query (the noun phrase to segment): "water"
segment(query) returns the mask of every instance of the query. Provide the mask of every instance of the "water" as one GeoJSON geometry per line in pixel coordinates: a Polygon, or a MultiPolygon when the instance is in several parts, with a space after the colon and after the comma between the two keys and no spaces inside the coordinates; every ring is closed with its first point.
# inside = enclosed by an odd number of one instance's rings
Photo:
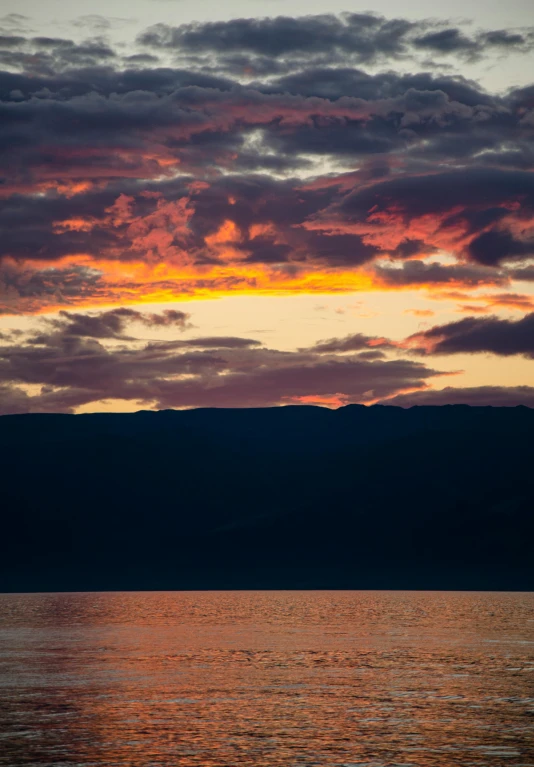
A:
{"type": "Polygon", "coordinates": [[[534,594],[505,593],[357,592],[180,592],[174,593],[124,593],[0,595],[0,765],[165,767],[173,765],[278,767],[416,765],[421,766],[534,767],[534,594]]]}

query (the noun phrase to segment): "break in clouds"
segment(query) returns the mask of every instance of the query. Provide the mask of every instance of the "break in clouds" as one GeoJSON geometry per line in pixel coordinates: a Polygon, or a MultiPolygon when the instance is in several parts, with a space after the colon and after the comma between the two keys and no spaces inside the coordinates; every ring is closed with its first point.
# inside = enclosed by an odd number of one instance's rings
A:
{"type": "Polygon", "coordinates": [[[159,407],[260,405],[307,401],[408,403],[457,400],[501,404],[533,403],[529,387],[483,387],[458,396],[451,387],[432,393],[437,374],[428,359],[456,353],[533,356],[532,298],[523,293],[534,280],[534,86],[493,94],[459,74],[463,64],[522,54],[526,65],[534,48],[534,29],[468,30],[446,22],[387,19],[374,14],[350,14],[246,20],[172,26],[158,23],[141,33],[126,50],[107,41],[105,19],[85,42],[27,35],[6,26],[0,37],[0,312],[9,315],[60,311],[56,319],[36,321],[35,332],[4,337],[0,360],[3,411],[68,410],[104,399],[123,399],[159,407]],[[331,339],[310,349],[288,352],[272,351],[251,338],[179,339],[189,319],[182,313],[146,314],[138,304],[238,293],[346,292],[361,289],[386,291],[423,290],[432,295],[455,291],[467,316],[457,322],[437,324],[403,341],[331,339]],[[131,326],[155,332],[154,342],[137,342],[131,326]],[[160,328],[175,329],[176,341],[157,340],[160,328]],[[496,308],[514,308],[516,320],[495,316],[496,308]],[[112,305],[124,308],[86,313],[87,309],[112,305]]]}

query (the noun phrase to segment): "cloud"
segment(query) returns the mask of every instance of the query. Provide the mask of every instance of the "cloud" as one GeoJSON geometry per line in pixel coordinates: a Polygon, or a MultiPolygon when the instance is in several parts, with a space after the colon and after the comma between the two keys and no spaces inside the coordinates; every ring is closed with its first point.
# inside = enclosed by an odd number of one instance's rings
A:
{"type": "Polygon", "coordinates": [[[30,19],[25,15],[17,13],[10,13],[0,17],[0,30],[4,31],[9,30],[10,34],[14,32],[26,32],[30,19]]]}
{"type": "MultiPolygon", "coordinates": [[[[150,313],[144,313],[130,308],[122,307],[95,314],[85,314],[59,311],[59,319],[47,320],[47,324],[63,337],[74,337],[104,339],[122,339],[131,340],[130,336],[125,336],[124,332],[127,325],[133,322],[138,322],[150,328],[177,327],[182,330],[189,328],[189,315],[181,311],[173,310],[166,310],[160,314],[150,313]]],[[[40,334],[32,339],[32,343],[49,344],[50,338],[45,334],[40,334]]]]}
{"type": "Polygon", "coordinates": [[[521,355],[534,359],[534,311],[517,320],[502,319],[493,316],[476,318],[468,317],[459,321],[436,326],[407,338],[407,345],[422,353],[433,354],[477,353],[491,353],[502,356],[521,355]]]}
{"type": "Polygon", "coordinates": [[[468,248],[471,256],[474,260],[482,264],[491,265],[497,265],[501,263],[505,260],[514,260],[534,256],[534,239],[530,239],[526,241],[517,239],[508,231],[502,231],[494,229],[483,233],[471,241],[468,248]]]}
{"type": "MultiPolygon", "coordinates": [[[[386,360],[377,350],[373,353],[372,342],[361,345],[373,355],[346,354],[348,347],[342,348],[342,355],[319,347],[295,352],[285,352],[264,348],[257,340],[232,337],[204,337],[181,340],[140,342],[124,335],[125,326],[132,321],[143,321],[152,328],[160,326],[153,316],[123,309],[86,315],[64,311],[56,321],[43,320],[41,333],[0,347],[0,386],[10,389],[5,412],[55,409],[68,411],[86,404],[112,399],[140,402],[157,408],[214,406],[245,407],[286,404],[313,398],[326,402],[333,398],[338,402],[369,402],[401,392],[426,387],[428,379],[441,374],[422,363],[406,359],[386,360]]],[[[170,317],[181,329],[186,318],[170,317]]]]}
{"type": "Polygon", "coordinates": [[[528,281],[526,282],[534,281],[534,266],[530,265],[523,268],[511,270],[510,275],[514,280],[523,281],[528,281]]]}
{"type": "MultiPolygon", "coordinates": [[[[496,51],[522,51],[531,45],[531,30],[488,30],[472,33],[456,25],[351,14],[245,19],[170,27],[161,24],[144,32],[128,57],[98,36],[83,41],[6,32],[0,42],[0,228],[0,281],[2,310],[27,311],[154,301],[238,291],[290,292],[398,288],[509,286],[512,280],[528,277],[534,234],[533,93],[528,87],[492,95],[462,76],[415,71],[420,57],[440,48],[471,56],[496,51]],[[414,63],[414,73],[401,74],[390,65],[396,55],[414,63]],[[452,264],[429,263],[429,258],[446,252],[452,264]],[[368,62],[380,63],[384,72],[364,72],[368,62]]],[[[93,17],[80,21],[105,30],[108,21],[93,17]]]]}
{"type": "Polygon", "coordinates": [[[468,59],[476,60],[481,58],[488,50],[495,49],[503,51],[514,49],[525,53],[531,50],[534,41],[533,28],[528,28],[521,32],[514,30],[495,30],[487,32],[481,32],[471,37],[456,27],[447,27],[436,31],[432,31],[417,37],[413,41],[413,45],[417,48],[428,50],[436,54],[455,54],[468,59]]]}
{"type": "Polygon", "coordinates": [[[181,343],[185,346],[200,348],[212,348],[235,349],[254,347],[261,346],[262,342],[252,339],[237,337],[217,336],[211,337],[202,337],[185,340],[181,343]]]}
{"type": "MultiPolygon", "coordinates": [[[[492,48],[527,53],[534,44],[532,30],[493,30],[470,36],[455,26],[443,28],[443,24],[428,20],[415,22],[402,19],[388,19],[376,14],[347,12],[340,15],[326,14],[296,18],[280,16],[273,18],[242,18],[226,21],[185,24],[175,27],[160,22],[139,35],[138,43],[151,48],[167,48],[178,54],[209,54],[217,56],[220,65],[233,56],[247,54],[251,57],[247,64],[253,68],[270,60],[277,63],[313,58],[333,62],[373,63],[389,58],[406,58],[416,56],[419,51],[441,54],[454,54],[472,59],[481,58],[492,48]]],[[[271,64],[272,71],[277,68],[271,64]]]]}
{"type": "Polygon", "coordinates": [[[435,312],[431,310],[427,309],[408,309],[403,312],[406,314],[411,314],[417,317],[424,318],[428,317],[435,316],[435,312]]]}
{"type": "Polygon", "coordinates": [[[392,349],[396,347],[386,338],[369,336],[359,333],[349,335],[344,338],[333,338],[316,343],[312,348],[316,353],[328,353],[335,352],[337,353],[358,351],[370,349],[374,350],[378,347],[381,349],[392,349]]]}
{"type": "Polygon", "coordinates": [[[375,265],[374,273],[381,283],[390,286],[448,285],[457,285],[473,287],[486,284],[505,284],[509,279],[505,273],[499,273],[492,269],[485,269],[480,267],[460,264],[450,265],[443,265],[439,263],[428,263],[417,260],[412,260],[403,263],[397,267],[375,265]]]}
{"type": "MultiPolygon", "coordinates": [[[[74,67],[89,67],[108,63],[117,57],[115,50],[100,37],[92,38],[78,44],[71,39],[41,36],[27,37],[12,35],[1,35],[0,40],[0,62],[9,67],[38,75],[53,76],[58,70],[64,71],[74,67]]],[[[41,91],[42,96],[54,94],[41,91]]]]}
{"type": "Polygon", "coordinates": [[[534,205],[534,180],[531,172],[483,168],[466,169],[413,175],[400,175],[357,189],[321,212],[309,226],[331,232],[352,232],[361,235],[366,243],[376,245],[391,252],[407,239],[418,239],[431,250],[449,250],[484,266],[495,266],[508,259],[529,258],[532,254],[531,242],[534,205]],[[497,217],[500,221],[499,233],[484,231],[497,217]],[[524,231],[520,239],[510,233],[515,229],[524,231]]]}
{"type": "Polygon", "coordinates": [[[521,354],[532,358],[532,313],[516,321],[478,315],[495,307],[531,312],[528,289],[516,290],[516,281],[533,281],[534,205],[534,86],[492,94],[453,70],[465,62],[533,51],[532,29],[472,30],[458,23],[385,18],[368,12],[152,26],[128,49],[110,44],[104,34],[127,21],[86,15],[74,23],[89,36],[83,41],[28,32],[25,18],[4,19],[0,42],[0,313],[55,312],[55,318],[37,321],[31,334],[1,339],[0,380],[6,410],[70,410],[111,398],[158,407],[233,406],[315,402],[337,404],[422,395],[437,372],[409,355],[469,353],[521,354]],[[183,338],[191,320],[185,312],[149,313],[139,306],[234,293],[336,293],[370,290],[428,290],[433,297],[454,301],[474,316],[431,328],[408,339],[405,345],[362,333],[323,340],[313,347],[289,353],[267,348],[255,339],[230,336],[183,338]],[[141,325],[154,338],[148,342],[135,337],[141,325]],[[447,75],[438,72],[442,61],[452,64],[447,75]]]}
{"type": "Polygon", "coordinates": [[[184,329],[189,327],[188,321],[190,314],[177,310],[166,309],[161,313],[148,313],[136,312],[136,320],[149,327],[168,327],[172,326],[184,329]]]}
{"type": "Polygon", "coordinates": [[[140,35],[139,42],[150,47],[165,47],[183,51],[228,53],[245,51],[261,56],[273,58],[290,55],[306,55],[327,54],[331,52],[346,53],[360,61],[371,61],[384,54],[393,55],[402,53],[404,49],[403,39],[413,24],[403,20],[387,20],[371,14],[346,14],[339,16],[325,15],[299,17],[285,17],[254,19],[234,19],[229,21],[187,24],[177,27],[158,24],[140,35]]]}
{"type": "Polygon", "coordinates": [[[403,407],[424,406],[467,405],[485,407],[489,406],[498,407],[514,407],[519,406],[534,407],[534,387],[528,386],[482,386],[464,388],[446,387],[440,390],[432,389],[427,389],[423,391],[398,395],[383,402],[385,404],[403,407]]]}
{"type": "Polygon", "coordinates": [[[78,17],[71,22],[72,26],[83,29],[87,28],[96,32],[106,32],[112,28],[115,28],[130,24],[134,21],[130,18],[112,17],[105,17],[99,14],[86,14],[78,17]]]}
{"type": "Polygon", "coordinates": [[[448,28],[437,31],[430,32],[414,39],[414,45],[419,48],[423,48],[442,53],[468,53],[472,55],[478,50],[477,42],[464,34],[457,28],[448,28]]]}
{"type": "Polygon", "coordinates": [[[19,268],[14,264],[6,261],[0,268],[0,305],[6,309],[10,306],[28,310],[41,308],[48,302],[59,304],[68,304],[72,299],[79,300],[86,296],[92,298],[98,292],[103,275],[101,271],[88,266],[73,265],[66,267],[50,267],[34,270],[25,267],[19,268]]]}
{"type": "Polygon", "coordinates": [[[482,305],[475,308],[472,306],[464,306],[460,308],[468,313],[473,311],[486,312],[493,307],[501,307],[509,309],[513,309],[524,312],[534,309],[534,299],[530,296],[526,294],[510,293],[499,293],[495,294],[483,294],[469,297],[471,301],[481,301],[482,305]]]}

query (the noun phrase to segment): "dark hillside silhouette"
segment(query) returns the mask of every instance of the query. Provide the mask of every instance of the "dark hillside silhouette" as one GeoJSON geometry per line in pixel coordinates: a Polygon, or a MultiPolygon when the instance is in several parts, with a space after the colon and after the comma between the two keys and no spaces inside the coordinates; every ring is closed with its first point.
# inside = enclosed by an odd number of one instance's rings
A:
{"type": "Polygon", "coordinates": [[[263,409],[141,412],[134,414],[62,415],[38,414],[0,417],[1,517],[0,590],[200,589],[235,588],[353,588],[534,589],[534,410],[526,408],[473,408],[461,406],[411,408],[347,406],[336,411],[301,406],[263,409]]]}

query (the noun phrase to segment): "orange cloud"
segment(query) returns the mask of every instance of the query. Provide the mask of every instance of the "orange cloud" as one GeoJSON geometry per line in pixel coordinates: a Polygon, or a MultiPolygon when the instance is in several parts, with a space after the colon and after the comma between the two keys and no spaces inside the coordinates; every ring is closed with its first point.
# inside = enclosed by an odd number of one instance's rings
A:
{"type": "Polygon", "coordinates": [[[213,234],[205,237],[205,242],[210,246],[217,246],[217,245],[241,241],[241,236],[236,225],[232,220],[226,219],[217,231],[213,234]]]}
{"type": "Polygon", "coordinates": [[[343,407],[349,403],[350,397],[342,393],[338,393],[331,395],[307,395],[284,397],[283,399],[291,402],[306,405],[314,405],[335,408],[343,407]]]}
{"type": "Polygon", "coordinates": [[[406,314],[411,314],[417,317],[430,317],[435,315],[434,311],[426,309],[408,309],[403,312],[406,314]]]}
{"type": "Polygon", "coordinates": [[[95,224],[95,221],[90,219],[76,218],[71,219],[67,219],[54,222],[53,226],[54,230],[59,232],[70,231],[87,232],[94,228],[95,224]]]}
{"type": "MultiPolygon", "coordinates": [[[[25,297],[15,292],[5,293],[1,305],[6,313],[55,311],[66,306],[91,307],[155,303],[214,298],[230,295],[250,294],[263,295],[291,295],[305,293],[335,294],[370,290],[373,286],[370,276],[364,272],[327,270],[314,266],[305,269],[294,269],[284,265],[267,266],[260,264],[213,263],[202,266],[187,263],[187,252],[184,258],[173,259],[120,261],[109,259],[97,259],[83,254],[58,260],[53,268],[58,272],[81,268],[100,274],[100,278],[77,295],[65,295],[59,283],[55,292],[25,297]]],[[[50,269],[49,262],[34,260],[29,264],[10,260],[13,274],[24,274],[26,283],[32,274],[41,275],[50,269]]]]}
{"type": "Polygon", "coordinates": [[[534,298],[530,295],[511,293],[502,293],[500,294],[488,294],[473,296],[469,296],[469,301],[481,302],[482,305],[472,304],[463,304],[459,305],[458,310],[462,312],[467,312],[483,313],[493,308],[503,308],[526,312],[534,310],[534,298]]]}

